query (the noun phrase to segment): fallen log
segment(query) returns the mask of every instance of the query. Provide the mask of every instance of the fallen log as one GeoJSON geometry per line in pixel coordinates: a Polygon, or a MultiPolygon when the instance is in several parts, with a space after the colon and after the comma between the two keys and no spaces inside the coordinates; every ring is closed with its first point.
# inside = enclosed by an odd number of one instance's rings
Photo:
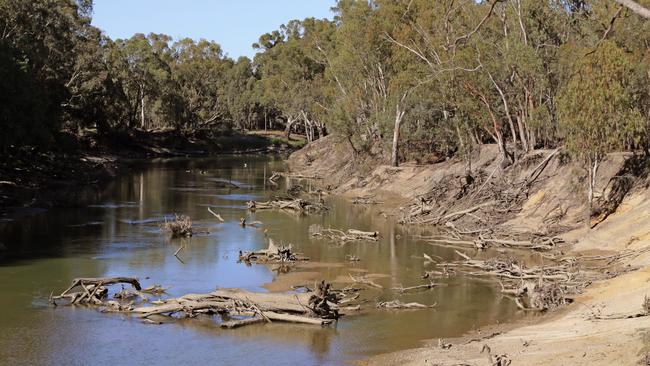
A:
{"type": "Polygon", "coordinates": [[[364,276],[354,276],[350,273],[349,276],[352,280],[353,282],[363,284],[372,287],[380,289],[383,289],[383,286],[376,283],[369,279],[364,276]]]}
{"type": "Polygon", "coordinates": [[[213,212],[209,206],[207,209],[214,217],[216,217],[220,222],[224,222],[224,220],[221,216],[221,215],[214,212],[214,210],[213,212]]]}
{"type": "Polygon", "coordinates": [[[456,262],[442,264],[446,266],[455,266],[465,274],[476,276],[492,276],[504,281],[510,281],[509,285],[500,282],[503,294],[513,296],[516,304],[520,309],[525,310],[543,311],[552,310],[572,302],[572,295],[579,293],[586,285],[590,283],[590,279],[582,272],[573,270],[572,265],[564,265],[537,267],[528,268],[522,263],[513,258],[493,258],[486,260],[476,260],[461,252],[455,251],[464,260],[456,262]],[[464,269],[473,267],[474,271],[468,271],[464,269]]]}
{"type": "Polygon", "coordinates": [[[401,293],[416,291],[426,290],[436,288],[434,287],[442,286],[442,284],[438,284],[431,282],[427,284],[425,284],[407,287],[393,287],[390,289],[397,291],[401,293]]]}
{"type": "Polygon", "coordinates": [[[421,309],[432,308],[436,306],[435,304],[428,306],[420,303],[414,302],[404,303],[397,299],[395,300],[382,302],[378,302],[376,305],[377,308],[390,309],[421,309]]]}
{"type": "Polygon", "coordinates": [[[312,202],[298,198],[292,199],[275,198],[275,199],[266,202],[248,201],[247,206],[250,210],[265,209],[276,209],[293,210],[299,212],[318,212],[327,211],[328,207],[321,202],[312,202]]]}
{"type": "MultiPolygon", "coordinates": [[[[148,299],[142,294],[140,285],[136,278],[125,277],[113,278],[80,278],[73,281],[71,286],[60,295],[51,297],[51,302],[56,305],[55,300],[63,298],[70,299],[72,303],[85,303],[98,306],[102,312],[118,312],[131,314],[146,321],[153,316],[165,316],[173,319],[175,316],[193,317],[199,314],[222,314],[226,316],[246,316],[242,319],[234,319],[223,322],[220,326],[226,328],[233,328],[265,321],[278,321],[318,325],[328,324],[339,317],[338,302],[345,297],[345,291],[333,291],[329,283],[319,282],[315,292],[297,293],[257,293],[234,289],[222,289],[204,294],[189,294],[176,298],[160,300],[145,304],[148,299]],[[108,291],[103,285],[111,285],[121,283],[131,284],[137,291],[131,292],[123,289],[114,295],[115,300],[103,300],[108,291]],[[70,292],[77,287],[81,287],[82,291],[70,292]],[[103,288],[102,296],[98,295],[98,288],[103,288]],[[133,305],[140,298],[140,305],[133,305]]],[[[161,291],[161,287],[153,286],[147,290],[161,291]]]]}
{"type": "Polygon", "coordinates": [[[162,294],[166,292],[169,288],[165,288],[160,285],[153,285],[142,289],[141,292],[145,293],[158,294],[162,294]]]}
{"type": "Polygon", "coordinates": [[[244,262],[248,264],[253,263],[263,263],[267,264],[280,263],[286,264],[287,263],[292,263],[304,261],[308,261],[310,259],[300,253],[294,252],[292,246],[276,246],[271,238],[269,241],[269,245],[267,249],[255,251],[239,252],[239,262],[244,262]]]}
{"type": "Polygon", "coordinates": [[[250,318],[242,319],[223,322],[220,325],[220,327],[230,329],[236,328],[248,325],[267,322],[264,318],[260,317],[252,317],[250,318]]]}
{"type": "Polygon", "coordinates": [[[380,237],[378,231],[363,231],[355,229],[349,229],[345,232],[341,230],[329,228],[323,228],[319,225],[311,225],[309,228],[310,236],[324,238],[344,243],[351,241],[377,241],[380,237]]]}
{"type": "Polygon", "coordinates": [[[59,295],[50,297],[50,303],[56,306],[56,300],[64,299],[68,299],[71,304],[81,303],[86,304],[102,304],[102,299],[107,296],[108,291],[105,286],[121,283],[129,284],[134,287],[137,291],[141,290],[141,286],[139,282],[136,278],[126,277],[108,277],[104,278],[75,278],[72,282],[70,286],[59,295]],[[82,291],[70,292],[79,286],[82,291]]]}
{"type": "Polygon", "coordinates": [[[319,180],[323,179],[321,176],[317,175],[308,175],[296,173],[278,172],[273,171],[272,174],[271,178],[275,178],[272,180],[276,180],[279,176],[280,177],[299,179],[310,179],[319,180]]]}

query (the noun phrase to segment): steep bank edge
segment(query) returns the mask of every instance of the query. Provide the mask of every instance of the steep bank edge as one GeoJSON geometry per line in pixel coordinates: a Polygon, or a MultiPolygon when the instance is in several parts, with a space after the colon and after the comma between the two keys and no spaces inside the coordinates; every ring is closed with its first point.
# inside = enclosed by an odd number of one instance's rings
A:
{"type": "MultiPolygon", "coordinates": [[[[366,362],[371,365],[396,364],[420,364],[428,362],[444,365],[485,363],[488,355],[480,352],[484,344],[489,344],[493,354],[508,354],[515,364],[636,364],[649,350],[645,344],[646,331],[650,325],[650,317],[630,319],[588,320],[594,313],[605,314],[631,313],[640,311],[645,295],[650,293],[650,255],[644,254],[625,263],[636,269],[612,279],[596,282],[570,306],[560,313],[546,318],[538,324],[519,327],[488,340],[466,344],[457,344],[448,350],[432,347],[409,350],[373,357],[366,362]]],[[[585,171],[576,164],[562,164],[555,161],[545,172],[517,215],[508,224],[532,229],[544,224],[543,218],[558,207],[566,212],[562,221],[570,230],[563,235],[574,244],[570,252],[619,252],[626,249],[650,248],[650,196],[645,188],[637,189],[627,196],[615,212],[593,230],[586,229],[584,224],[585,200],[585,171]]],[[[395,169],[384,165],[360,166],[354,163],[350,149],[333,139],[311,144],[292,155],[289,160],[290,170],[304,174],[322,176],[326,185],[330,185],[334,193],[352,197],[372,195],[398,206],[426,193],[445,176],[463,174],[465,163],[451,160],[431,165],[420,166],[410,163],[395,169]]],[[[601,169],[596,191],[603,192],[622,167],[628,154],[619,153],[608,156],[601,169]]],[[[475,157],[473,164],[476,169],[490,170],[495,162],[496,152],[494,147],[484,146],[475,157]]],[[[541,155],[549,151],[539,151],[541,155]]]]}

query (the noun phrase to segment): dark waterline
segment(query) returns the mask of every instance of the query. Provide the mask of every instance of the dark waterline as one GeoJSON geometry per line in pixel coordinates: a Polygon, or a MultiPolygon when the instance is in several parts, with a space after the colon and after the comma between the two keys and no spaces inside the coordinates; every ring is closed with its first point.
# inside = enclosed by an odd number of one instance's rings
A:
{"type": "Polygon", "coordinates": [[[133,173],[119,178],[103,189],[81,192],[77,208],[57,209],[0,225],[0,240],[7,248],[0,261],[0,364],[76,365],[143,364],[293,364],[342,364],[371,355],[420,346],[425,339],[454,337],[481,326],[512,319],[517,309],[509,300],[500,297],[493,283],[461,277],[437,280],[449,286],[418,294],[398,295],[389,290],[369,290],[366,295],[374,301],[398,299],[438,305],[433,309],[395,312],[379,311],[341,319],[336,325],[324,328],[284,324],[268,324],[221,331],[214,319],[189,319],[161,325],[146,325],[128,316],[101,313],[81,307],[49,307],[46,302],[51,291],[64,289],[73,277],[136,276],[146,285],[159,284],[170,287],[169,296],[211,291],[218,287],[237,287],[255,291],[268,291],[261,287],[284,273],[262,265],[247,266],[236,263],[237,251],[263,248],[267,245],[263,230],[238,225],[240,218],[249,214],[249,221],[262,220],[269,236],[277,242],[293,244],[294,248],[310,257],[315,264],[299,270],[327,280],[340,279],[361,270],[378,275],[376,281],[386,288],[420,284],[425,267],[422,252],[450,259],[454,250],[419,242],[391,220],[379,214],[379,208],[355,206],[337,198],[327,199],[333,210],[323,215],[299,216],[273,211],[247,212],[245,202],[251,199],[264,200],[283,191],[285,184],[275,187],[267,181],[272,171],[283,169],[280,158],[253,156],[230,156],[210,159],[179,159],[146,163],[133,173]],[[384,239],[377,243],[357,243],[339,247],[309,237],[308,228],[314,224],[336,228],[353,228],[379,231],[384,239]],[[159,229],[159,223],[174,213],[183,213],[192,217],[196,226],[210,232],[187,239],[179,260],[172,255],[182,242],[168,239],[159,229]],[[227,222],[218,224],[207,210],[208,205],[219,212],[227,222]],[[351,265],[345,262],[345,255],[357,255],[362,261],[351,265]],[[233,182],[242,188],[224,188],[223,181],[233,182]]]}

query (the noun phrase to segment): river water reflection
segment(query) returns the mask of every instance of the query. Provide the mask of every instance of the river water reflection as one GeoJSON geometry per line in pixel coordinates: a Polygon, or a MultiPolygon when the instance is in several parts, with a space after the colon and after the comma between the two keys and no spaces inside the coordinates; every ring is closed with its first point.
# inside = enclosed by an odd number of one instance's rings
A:
{"type": "Polygon", "coordinates": [[[293,244],[294,248],[310,257],[314,263],[300,270],[304,278],[341,279],[352,273],[366,272],[377,275],[375,280],[386,288],[421,284],[425,266],[421,253],[452,259],[453,249],[436,247],[418,241],[380,212],[381,208],[358,206],[337,198],[326,198],[333,210],[323,215],[298,216],[274,211],[246,212],[246,200],[263,200],[283,192],[284,184],[276,187],[267,181],[272,171],[283,169],[281,158],[253,156],[229,156],[209,159],[181,159],[149,162],[98,191],[82,192],[76,208],[56,209],[0,225],[0,241],[5,247],[0,263],[0,364],[80,365],[135,364],[300,364],[342,364],[371,355],[419,346],[424,339],[456,337],[474,328],[510,319],[516,314],[516,306],[498,295],[498,289],[488,282],[459,277],[437,280],[448,285],[431,291],[399,296],[389,290],[369,290],[373,299],[412,301],[438,305],[432,309],[403,311],[372,311],[363,315],[343,318],[335,325],[323,328],[283,324],[263,324],[232,330],[220,330],[213,320],[193,319],[160,325],[148,325],[128,316],[101,313],[81,307],[49,307],[46,302],[51,291],[64,289],[73,277],[136,276],[146,285],[159,284],[169,288],[169,296],[178,296],[192,292],[208,292],[218,287],[237,287],[255,291],[268,291],[264,286],[279,276],[296,276],[295,272],[284,274],[263,265],[246,266],[237,262],[237,251],[266,248],[265,233],[277,242],[293,244]],[[379,231],[383,239],[377,243],[355,243],[340,247],[309,236],[308,227],[314,224],[330,227],[379,231]],[[209,232],[187,240],[178,260],[173,254],[182,243],[180,239],[171,240],[158,229],[160,221],[176,212],[190,215],[196,225],[209,232]],[[239,226],[239,219],[248,215],[248,221],[263,221],[263,229],[239,226]],[[227,221],[218,224],[207,210],[209,205],[227,221]],[[351,264],[345,262],[346,255],[358,256],[362,261],[351,264]],[[224,180],[236,183],[239,189],[223,184],[224,180]]]}

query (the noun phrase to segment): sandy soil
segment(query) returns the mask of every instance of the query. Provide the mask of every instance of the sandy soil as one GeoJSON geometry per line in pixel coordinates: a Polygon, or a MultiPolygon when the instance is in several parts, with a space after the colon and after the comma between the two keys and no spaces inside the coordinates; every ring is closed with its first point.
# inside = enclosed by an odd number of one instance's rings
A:
{"type": "MultiPolygon", "coordinates": [[[[368,360],[366,365],[391,365],[395,364],[422,365],[489,365],[487,353],[481,351],[485,343],[489,346],[493,355],[506,354],[514,365],[637,365],[650,351],[650,316],[625,319],[596,320],[595,317],[621,317],[642,312],[642,306],[645,296],[650,294],[650,254],[645,254],[620,263],[625,267],[635,269],[615,278],[594,283],[568,307],[557,314],[546,315],[539,324],[521,326],[492,338],[468,343],[449,341],[453,346],[443,351],[435,341],[427,347],[377,356],[368,360]]],[[[628,249],[638,249],[650,246],[650,198],[646,192],[639,192],[626,199],[620,209],[594,230],[581,229],[568,233],[567,237],[580,238],[568,254],[591,253],[613,253],[628,249]]]]}

